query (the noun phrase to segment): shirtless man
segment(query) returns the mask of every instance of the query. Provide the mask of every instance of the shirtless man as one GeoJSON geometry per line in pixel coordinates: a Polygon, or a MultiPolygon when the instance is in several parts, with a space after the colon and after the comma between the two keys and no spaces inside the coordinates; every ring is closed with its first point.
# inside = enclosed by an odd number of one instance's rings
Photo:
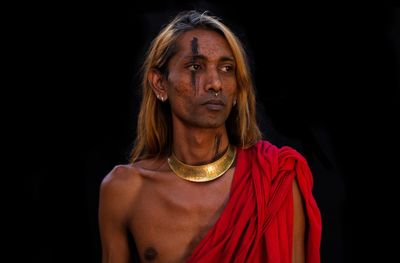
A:
{"type": "MultiPolygon", "coordinates": [[[[261,141],[261,135],[255,120],[255,96],[244,51],[239,41],[231,31],[216,18],[195,11],[180,14],[164,28],[151,44],[144,66],[143,95],[139,117],[136,143],[132,153],[132,163],[128,165],[117,165],[103,180],[100,193],[99,218],[103,262],[130,262],[132,256],[129,247],[128,236],[133,235],[141,262],[278,262],[319,262],[320,222],[319,211],[312,196],[308,178],[301,178],[298,166],[293,166],[286,177],[279,175],[280,166],[287,167],[286,160],[303,159],[293,150],[284,152],[265,141],[261,141]],[[263,168],[250,163],[259,158],[263,160],[258,162],[265,166],[265,175],[260,176],[264,188],[254,187],[252,170],[263,168]],[[281,246],[279,242],[267,242],[283,236],[281,246]],[[271,160],[276,160],[277,169],[267,162],[271,160]],[[257,195],[258,189],[265,193],[265,197],[257,195]],[[274,181],[280,181],[279,187],[274,186],[274,181]],[[265,218],[260,213],[266,209],[265,218]],[[306,233],[312,244],[305,238],[306,233]],[[286,237],[282,229],[288,232],[286,237]],[[248,207],[251,211],[245,212],[248,207]]],[[[306,163],[302,169],[308,171],[306,163]]]]}

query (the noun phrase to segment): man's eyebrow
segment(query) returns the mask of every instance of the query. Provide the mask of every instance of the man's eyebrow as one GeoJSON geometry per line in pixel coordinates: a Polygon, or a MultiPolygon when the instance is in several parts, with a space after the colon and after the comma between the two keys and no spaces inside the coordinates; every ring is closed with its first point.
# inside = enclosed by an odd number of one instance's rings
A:
{"type": "Polygon", "coordinates": [[[207,57],[203,55],[187,55],[189,56],[185,56],[184,59],[187,60],[207,60],[207,57]]]}
{"type": "MultiPolygon", "coordinates": [[[[206,56],[199,54],[201,55],[193,55],[185,56],[185,59],[188,60],[208,60],[206,56]]],[[[235,62],[235,59],[231,56],[223,56],[218,59],[221,62],[235,62]]]]}
{"type": "Polygon", "coordinates": [[[235,62],[235,59],[231,56],[222,56],[219,60],[222,62],[235,62]]]}

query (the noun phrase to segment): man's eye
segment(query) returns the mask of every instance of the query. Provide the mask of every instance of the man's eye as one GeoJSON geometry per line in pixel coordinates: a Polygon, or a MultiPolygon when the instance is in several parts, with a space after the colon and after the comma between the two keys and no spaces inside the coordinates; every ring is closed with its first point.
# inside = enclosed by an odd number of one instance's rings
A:
{"type": "Polygon", "coordinates": [[[226,66],[222,66],[221,69],[223,72],[231,72],[233,70],[233,66],[229,65],[224,65],[226,66]]]}
{"type": "Polygon", "coordinates": [[[198,64],[193,64],[189,66],[188,69],[192,71],[196,71],[200,70],[201,66],[198,64]]]}

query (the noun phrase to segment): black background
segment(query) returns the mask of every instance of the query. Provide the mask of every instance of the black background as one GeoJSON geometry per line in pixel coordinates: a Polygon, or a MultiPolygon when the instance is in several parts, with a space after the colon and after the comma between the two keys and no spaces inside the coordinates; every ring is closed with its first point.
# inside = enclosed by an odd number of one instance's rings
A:
{"type": "Polygon", "coordinates": [[[224,20],[242,39],[248,52],[257,90],[259,121],[266,138],[279,146],[290,145],[305,155],[314,174],[314,192],[323,217],[322,262],[356,262],[366,259],[387,262],[396,250],[395,243],[388,238],[398,236],[398,221],[394,214],[396,208],[397,151],[399,96],[400,27],[399,8],[391,3],[371,6],[345,3],[302,5],[288,5],[257,4],[253,1],[220,3],[167,1],[163,3],[139,3],[128,6],[76,4],[34,5],[15,7],[15,14],[8,24],[18,26],[12,32],[15,59],[11,65],[18,68],[15,92],[21,112],[13,116],[18,138],[14,148],[18,163],[15,175],[23,192],[21,202],[15,203],[10,218],[19,224],[9,243],[17,246],[14,258],[24,258],[32,262],[100,262],[100,245],[97,221],[98,190],[101,180],[117,164],[126,163],[133,142],[138,104],[137,90],[140,82],[139,68],[147,46],[162,26],[180,10],[195,8],[207,9],[224,20]]]}

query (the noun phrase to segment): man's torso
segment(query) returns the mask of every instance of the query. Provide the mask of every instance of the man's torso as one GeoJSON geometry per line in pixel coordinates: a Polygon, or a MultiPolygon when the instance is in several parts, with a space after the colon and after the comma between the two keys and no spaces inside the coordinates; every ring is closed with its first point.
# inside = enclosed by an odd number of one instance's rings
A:
{"type": "Polygon", "coordinates": [[[136,180],[140,181],[140,187],[135,196],[132,209],[127,218],[127,224],[134,238],[140,258],[144,262],[184,262],[190,255],[217,220],[222,212],[229,198],[231,184],[233,178],[234,168],[230,169],[225,175],[214,181],[203,183],[195,183],[183,180],[171,172],[166,161],[152,162],[148,160],[137,163],[132,169],[136,171],[131,176],[137,176],[136,180]]]}

